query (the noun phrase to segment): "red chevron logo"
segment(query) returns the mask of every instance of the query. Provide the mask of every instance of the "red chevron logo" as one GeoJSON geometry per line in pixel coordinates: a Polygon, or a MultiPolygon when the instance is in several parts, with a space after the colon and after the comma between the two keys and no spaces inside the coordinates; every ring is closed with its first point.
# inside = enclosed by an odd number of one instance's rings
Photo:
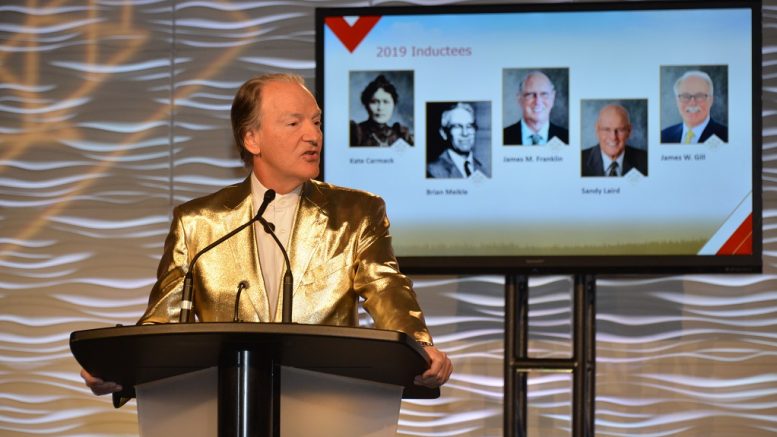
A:
{"type": "Polygon", "coordinates": [[[352,26],[342,17],[325,17],[325,23],[332,31],[349,51],[352,53],[372,29],[381,17],[379,16],[360,16],[352,26]]]}

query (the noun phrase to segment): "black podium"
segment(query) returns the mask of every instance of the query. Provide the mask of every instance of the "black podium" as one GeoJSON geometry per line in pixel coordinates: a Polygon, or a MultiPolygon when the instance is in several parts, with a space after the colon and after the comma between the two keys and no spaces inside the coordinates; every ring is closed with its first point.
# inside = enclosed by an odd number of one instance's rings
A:
{"type": "Polygon", "coordinates": [[[115,327],[72,332],[70,340],[71,351],[81,366],[92,374],[124,386],[123,396],[134,396],[134,386],[209,368],[218,368],[218,437],[280,437],[280,370],[281,366],[403,387],[402,398],[431,399],[439,397],[439,390],[415,386],[412,379],[427,368],[428,358],[422,348],[406,334],[394,331],[315,325],[240,323],[192,323],[115,327]]]}

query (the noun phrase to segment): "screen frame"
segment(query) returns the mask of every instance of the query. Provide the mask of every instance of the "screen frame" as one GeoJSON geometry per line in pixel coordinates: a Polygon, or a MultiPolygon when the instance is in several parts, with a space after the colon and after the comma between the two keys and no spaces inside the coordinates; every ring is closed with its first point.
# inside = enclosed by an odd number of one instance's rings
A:
{"type": "MultiPolygon", "coordinates": [[[[715,9],[751,9],[752,69],[752,226],[752,253],[748,255],[586,255],[564,256],[532,256],[522,255],[498,256],[397,256],[399,264],[404,273],[449,274],[569,274],[586,273],[626,274],[693,273],[761,273],[763,268],[762,249],[762,88],[761,67],[762,29],[761,25],[762,5],[760,0],[732,0],[704,2],[682,1],[657,2],[575,3],[489,5],[405,6],[397,7],[329,8],[315,8],[315,46],[316,56],[315,79],[316,97],[325,115],[324,98],[324,20],[330,16],[466,14],[486,14],[542,12],[627,11],[715,9]]],[[[321,172],[318,179],[326,181],[325,168],[326,146],[321,153],[321,172]]]]}

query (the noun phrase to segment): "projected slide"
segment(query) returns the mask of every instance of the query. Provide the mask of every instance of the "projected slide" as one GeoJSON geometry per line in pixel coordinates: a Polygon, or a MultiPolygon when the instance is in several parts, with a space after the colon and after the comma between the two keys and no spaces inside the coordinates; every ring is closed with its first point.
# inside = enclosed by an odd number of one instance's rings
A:
{"type": "Polygon", "coordinates": [[[386,199],[396,254],[401,257],[682,256],[752,255],[752,238],[754,141],[753,60],[752,14],[749,8],[720,9],[612,10],[455,13],[389,13],[370,15],[326,15],[322,21],[318,57],[324,118],[324,179],[328,182],[374,192],[386,199]]]}

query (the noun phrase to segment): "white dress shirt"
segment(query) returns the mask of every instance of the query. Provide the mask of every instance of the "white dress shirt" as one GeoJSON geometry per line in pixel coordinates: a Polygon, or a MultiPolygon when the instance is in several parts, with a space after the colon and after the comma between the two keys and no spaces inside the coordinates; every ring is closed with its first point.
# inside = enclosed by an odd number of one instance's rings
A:
{"type": "Polygon", "coordinates": [[[523,145],[532,145],[531,135],[539,135],[540,139],[537,145],[541,145],[546,144],[549,139],[548,137],[549,133],[549,122],[547,122],[542,126],[538,132],[535,132],[528,127],[525,121],[521,122],[522,142],[523,145]]]}
{"type": "Polygon", "coordinates": [[[617,167],[616,172],[618,176],[623,176],[623,164],[625,152],[620,154],[615,160],[612,160],[609,155],[605,154],[602,150],[601,154],[604,172],[604,176],[608,176],[610,166],[612,162],[617,162],[617,167]]]}
{"type": "Polygon", "coordinates": [[[475,170],[474,165],[473,154],[470,152],[466,158],[457,153],[450,149],[447,149],[447,152],[452,161],[463,177],[470,177],[474,174],[475,170]],[[471,174],[468,176],[466,175],[465,166],[465,162],[469,162],[469,166],[471,174]]]}
{"type": "MultiPolygon", "coordinates": [[[[268,302],[272,319],[276,319],[278,297],[282,284],[282,277],[285,270],[285,262],[282,252],[269,234],[265,232],[261,224],[256,221],[254,228],[259,257],[259,261],[268,298],[268,302]]],[[[286,250],[288,249],[293,223],[299,203],[301,189],[301,185],[285,195],[277,194],[275,198],[269,205],[263,215],[264,219],[275,226],[274,232],[286,250]]],[[[252,171],[251,178],[252,207],[255,216],[263,200],[267,188],[263,186],[252,171]]]]}
{"type": "Polygon", "coordinates": [[[680,140],[681,143],[684,143],[689,130],[692,130],[694,133],[694,135],[690,142],[692,144],[698,144],[699,140],[702,133],[708,124],[710,120],[710,115],[702,123],[690,129],[684,122],[683,127],[682,134],[680,140]]]}

